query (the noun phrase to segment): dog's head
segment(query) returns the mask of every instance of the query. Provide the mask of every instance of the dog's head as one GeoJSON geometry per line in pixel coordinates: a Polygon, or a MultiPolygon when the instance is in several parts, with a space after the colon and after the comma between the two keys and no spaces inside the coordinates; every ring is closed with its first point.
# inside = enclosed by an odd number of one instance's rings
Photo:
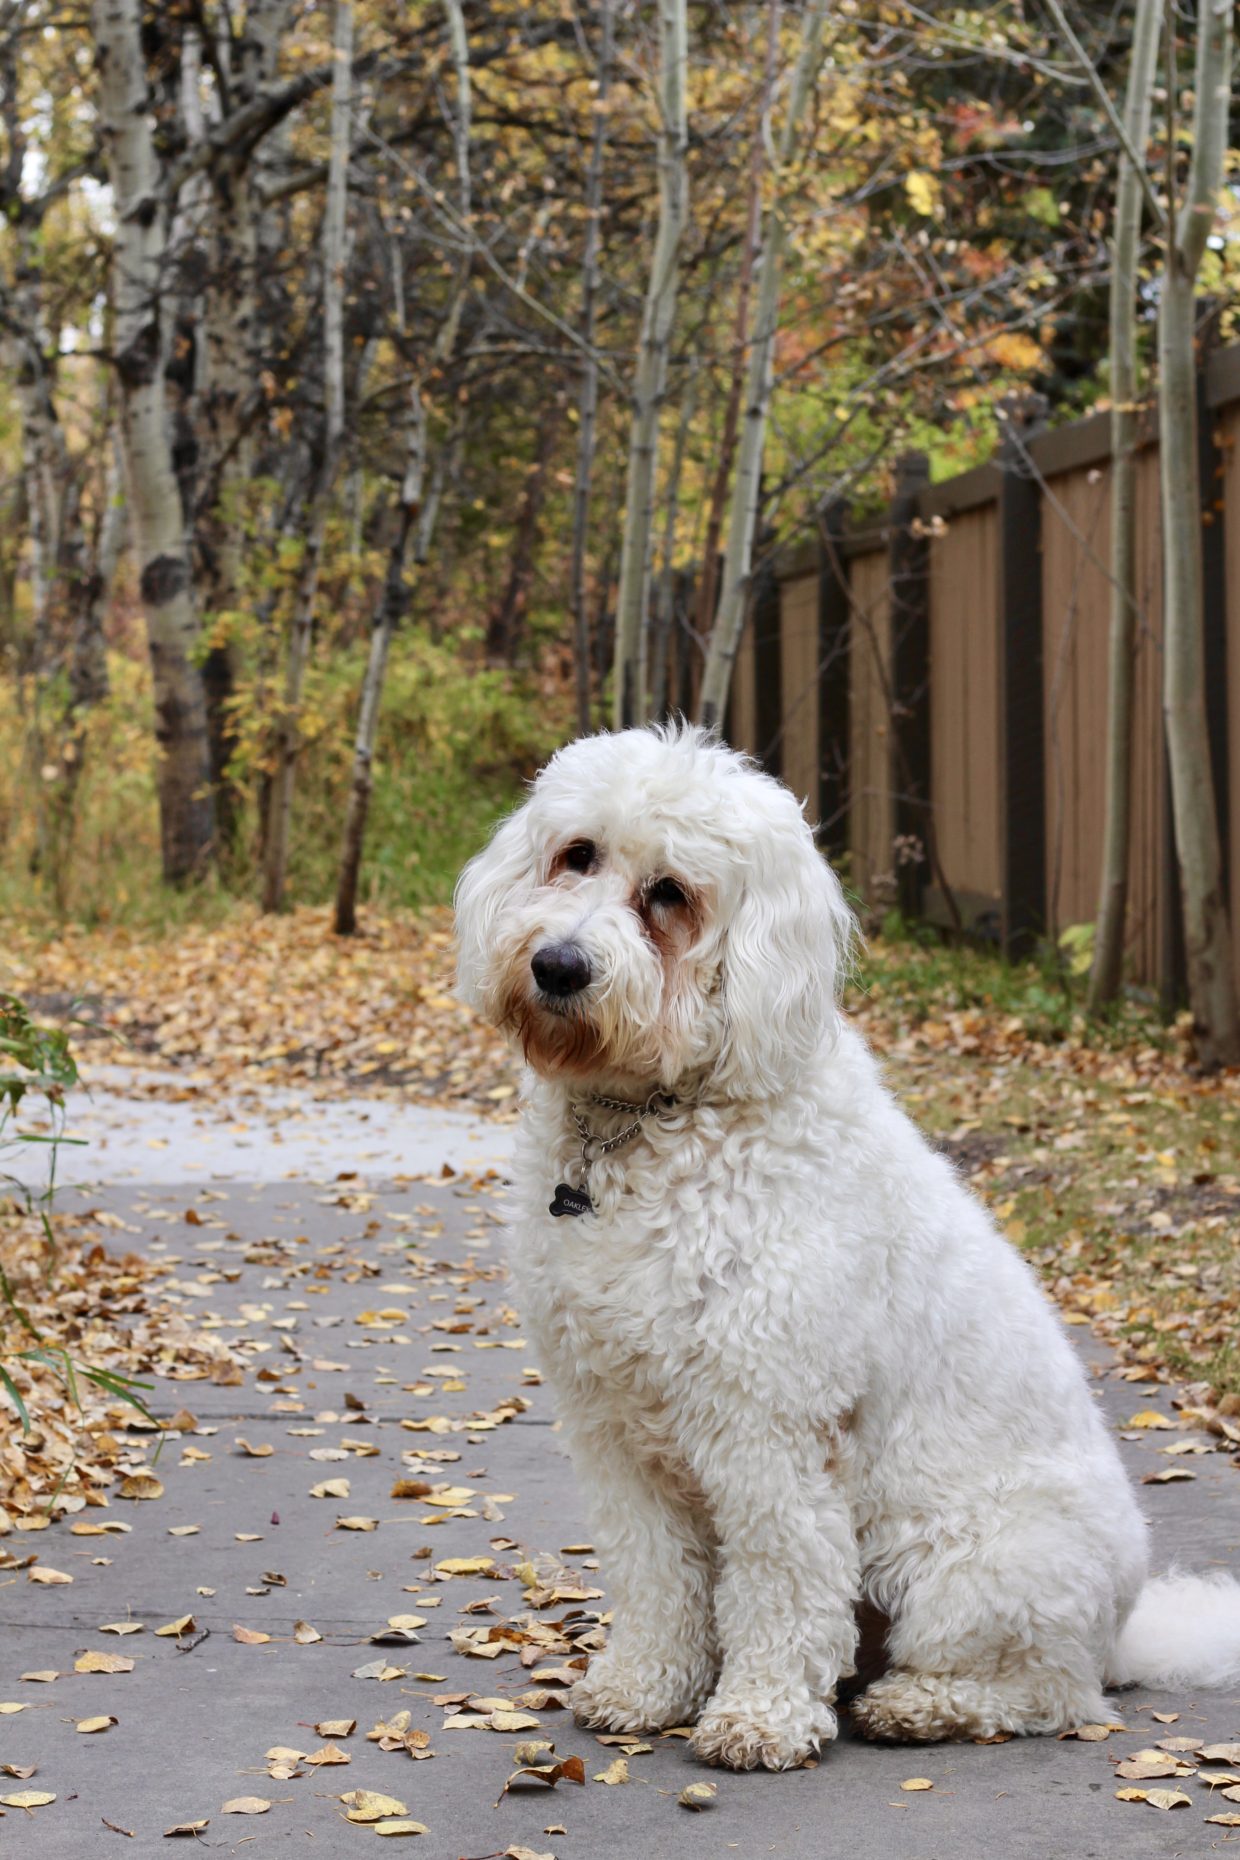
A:
{"type": "Polygon", "coordinates": [[[559,752],[535,780],[527,803],[505,821],[461,876],[456,893],[460,992],[492,1022],[519,1039],[528,1062],[543,1076],[624,1084],[632,1091],[696,1084],[735,1098],[770,1095],[795,1077],[835,1029],[837,984],[847,963],[855,926],[838,881],[820,854],[793,794],[738,754],[686,726],[585,737],[559,752]]]}

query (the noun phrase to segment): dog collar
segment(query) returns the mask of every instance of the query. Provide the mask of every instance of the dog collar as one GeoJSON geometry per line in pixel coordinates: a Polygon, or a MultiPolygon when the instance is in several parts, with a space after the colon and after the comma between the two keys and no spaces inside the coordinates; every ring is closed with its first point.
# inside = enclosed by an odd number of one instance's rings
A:
{"type": "Polygon", "coordinates": [[[568,1216],[576,1217],[594,1212],[594,1205],[588,1189],[589,1172],[593,1163],[623,1147],[636,1137],[649,1117],[665,1114],[683,1103],[671,1094],[655,1092],[643,1103],[628,1102],[592,1093],[586,1102],[604,1109],[631,1114],[632,1121],[612,1137],[603,1138],[593,1131],[578,1104],[571,1104],[570,1113],[581,1141],[581,1153],[572,1171],[580,1178],[576,1183],[564,1182],[558,1183],[548,1211],[555,1217],[568,1216]]]}

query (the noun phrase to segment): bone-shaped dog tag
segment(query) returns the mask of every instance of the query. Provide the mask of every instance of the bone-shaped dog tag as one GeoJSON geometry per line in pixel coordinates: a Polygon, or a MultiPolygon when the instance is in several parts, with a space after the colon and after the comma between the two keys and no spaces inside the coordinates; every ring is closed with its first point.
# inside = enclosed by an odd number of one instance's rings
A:
{"type": "Polygon", "coordinates": [[[554,1217],[567,1216],[579,1216],[593,1212],[593,1204],[589,1195],[584,1189],[577,1189],[566,1183],[562,1182],[556,1186],[554,1199],[549,1206],[549,1211],[554,1217]]]}

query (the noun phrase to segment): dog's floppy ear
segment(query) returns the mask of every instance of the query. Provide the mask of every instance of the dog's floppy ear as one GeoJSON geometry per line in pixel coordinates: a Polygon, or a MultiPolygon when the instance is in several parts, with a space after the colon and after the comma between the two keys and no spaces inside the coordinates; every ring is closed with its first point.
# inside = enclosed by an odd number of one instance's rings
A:
{"type": "Polygon", "coordinates": [[[454,897],[458,951],[456,987],[461,997],[472,1007],[483,1007],[486,955],[492,943],[494,926],[498,915],[522,884],[534,883],[534,845],[526,805],[501,822],[486,846],[464,868],[457,882],[454,897]]]}
{"type": "Polygon", "coordinates": [[[801,1071],[838,1026],[837,992],[848,970],[856,927],[838,878],[816,848],[811,832],[791,794],[771,784],[775,801],[758,828],[749,873],[726,933],[722,968],[726,1037],[715,1078],[729,1095],[765,1095],[780,1090],[801,1071]]]}

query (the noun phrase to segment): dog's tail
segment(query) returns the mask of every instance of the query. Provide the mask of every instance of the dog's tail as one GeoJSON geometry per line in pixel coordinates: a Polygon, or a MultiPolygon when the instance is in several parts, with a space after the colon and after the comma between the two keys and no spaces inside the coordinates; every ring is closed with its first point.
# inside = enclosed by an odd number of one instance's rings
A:
{"type": "Polygon", "coordinates": [[[1240,1583],[1227,1574],[1195,1576],[1175,1572],[1147,1581],[1121,1631],[1108,1664],[1107,1683],[1113,1686],[1139,1685],[1164,1688],[1228,1688],[1240,1684],[1240,1583]]]}

